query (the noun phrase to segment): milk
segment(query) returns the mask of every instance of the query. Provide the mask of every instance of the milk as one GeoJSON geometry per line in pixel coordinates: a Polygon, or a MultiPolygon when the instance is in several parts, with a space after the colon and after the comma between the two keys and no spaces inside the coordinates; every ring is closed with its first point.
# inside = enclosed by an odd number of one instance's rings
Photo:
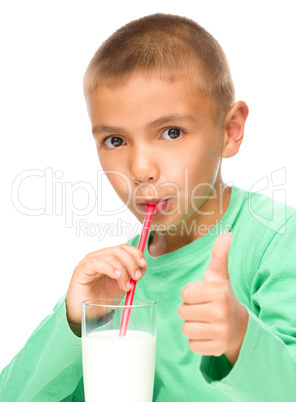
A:
{"type": "Polygon", "coordinates": [[[93,332],[82,338],[83,358],[83,367],[85,398],[86,402],[152,402],[155,364],[155,357],[156,337],[146,332],[128,330],[126,336],[119,337],[119,330],[107,330],[103,331],[93,332]]]}

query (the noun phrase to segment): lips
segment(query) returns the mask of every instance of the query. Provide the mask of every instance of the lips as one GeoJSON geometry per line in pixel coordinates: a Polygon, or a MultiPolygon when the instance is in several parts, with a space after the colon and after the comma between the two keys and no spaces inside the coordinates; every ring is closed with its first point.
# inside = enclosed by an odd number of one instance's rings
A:
{"type": "Polygon", "coordinates": [[[148,208],[148,205],[155,205],[155,209],[154,214],[155,215],[159,214],[163,212],[167,206],[170,200],[171,199],[155,199],[147,200],[147,199],[143,202],[138,202],[138,204],[142,210],[146,212],[148,208]]]}

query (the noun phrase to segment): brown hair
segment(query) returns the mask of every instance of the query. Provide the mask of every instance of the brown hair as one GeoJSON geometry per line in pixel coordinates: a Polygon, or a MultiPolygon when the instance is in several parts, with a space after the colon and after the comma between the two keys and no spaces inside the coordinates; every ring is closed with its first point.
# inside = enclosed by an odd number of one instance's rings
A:
{"type": "Polygon", "coordinates": [[[84,76],[84,91],[85,95],[95,89],[101,81],[109,87],[115,87],[122,84],[135,73],[158,74],[161,78],[172,82],[179,78],[189,77],[198,87],[204,95],[209,97],[214,101],[216,116],[219,120],[234,102],[234,88],[227,59],[219,43],[202,27],[194,21],[185,17],[174,15],[157,13],[140,18],[125,25],[112,34],[98,49],[91,60],[84,76]]]}

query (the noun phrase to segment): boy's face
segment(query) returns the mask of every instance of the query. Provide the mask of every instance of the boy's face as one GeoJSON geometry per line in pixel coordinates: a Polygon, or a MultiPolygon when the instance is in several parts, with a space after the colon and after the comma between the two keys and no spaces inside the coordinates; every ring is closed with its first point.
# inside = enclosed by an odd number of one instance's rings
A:
{"type": "Polygon", "coordinates": [[[190,222],[195,217],[202,220],[202,216],[198,210],[209,211],[207,199],[211,196],[211,209],[218,207],[218,199],[212,196],[213,186],[218,192],[221,181],[220,170],[221,156],[224,144],[223,127],[216,126],[214,108],[210,100],[204,97],[190,81],[185,79],[170,83],[155,77],[149,79],[140,74],[132,77],[124,85],[111,89],[101,85],[87,97],[87,104],[97,146],[97,151],[101,165],[117,194],[139,220],[143,220],[145,213],[145,204],[152,200],[169,200],[158,204],[152,223],[154,230],[165,230],[184,221],[190,222]]]}

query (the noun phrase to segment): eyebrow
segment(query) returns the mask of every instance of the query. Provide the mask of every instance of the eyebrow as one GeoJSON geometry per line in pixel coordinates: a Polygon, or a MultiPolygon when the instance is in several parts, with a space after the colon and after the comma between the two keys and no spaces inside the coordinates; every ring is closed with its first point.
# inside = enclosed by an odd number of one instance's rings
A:
{"type": "MultiPolygon", "coordinates": [[[[150,129],[156,128],[164,124],[177,120],[194,120],[194,116],[190,115],[181,115],[177,113],[169,115],[167,115],[147,124],[145,128],[147,132],[150,129]]],[[[121,133],[123,134],[127,132],[123,128],[117,127],[106,126],[102,124],[93,127],[92,130],[93,135],[96,134],[108,133],[113,133],[115,132],[119,134],[121,133]]]]}

